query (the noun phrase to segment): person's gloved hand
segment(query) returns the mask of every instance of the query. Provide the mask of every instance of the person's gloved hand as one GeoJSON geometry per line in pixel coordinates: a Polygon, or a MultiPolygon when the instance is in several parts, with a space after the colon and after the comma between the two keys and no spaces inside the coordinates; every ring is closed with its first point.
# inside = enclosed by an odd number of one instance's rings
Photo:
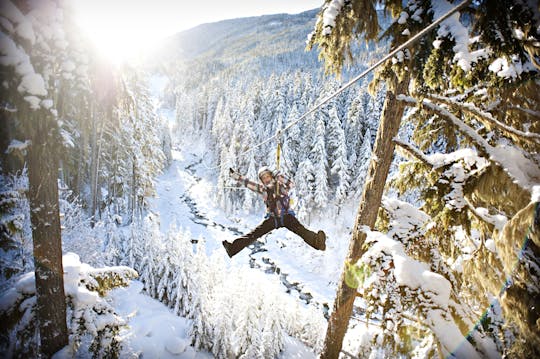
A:
{"type": "Polygon", "coordinates": [[[229,168],[229,172],[231,176],[233,174],[236,172],[231,168],[229,168]]]}

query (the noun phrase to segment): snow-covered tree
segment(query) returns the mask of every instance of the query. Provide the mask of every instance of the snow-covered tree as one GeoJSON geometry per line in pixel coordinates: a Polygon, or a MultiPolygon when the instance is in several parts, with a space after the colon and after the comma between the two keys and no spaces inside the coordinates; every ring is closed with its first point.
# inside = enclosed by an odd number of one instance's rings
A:
{"type": "Polygon", "coordinates": [[[313,197],[316,208],[324,209],[328,204],[328,169],[327,167],[328,161],[326,149],[325,138],[326,131],[323,117],[316,117],[316,123],[315,140],[310,154],[311,162],[313,163],[314,185],[314,192],[313,197]]]}
{"type": "Polygon", "coordinates": [[[355,198],[360,198],[362,191],[370,161],[372,148],[371,147],[371,137],[369,129],[366,129],[361,144],[360,150],[354,164],[353,173],[353,178],[352,182],[351,187],[355,189],[355,193],[354,194],[355,198]]]}
{"type": "Polygon", "coordinates": [[[335,200],[338,210],[347,197],[350,181],[348,158],[345,135],[342,123],[335,108],[331,108],[329,115],[329,119],[327,129],[327,143],[330,174],[336,177],[332,182],[335,189],[335,200]]]}

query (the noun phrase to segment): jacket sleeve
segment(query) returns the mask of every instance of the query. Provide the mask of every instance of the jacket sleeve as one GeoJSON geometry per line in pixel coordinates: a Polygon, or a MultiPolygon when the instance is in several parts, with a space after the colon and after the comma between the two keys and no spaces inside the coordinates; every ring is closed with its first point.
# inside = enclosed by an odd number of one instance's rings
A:
{"type": "Polygon", "coordinates": [[[277,179],[282,187],[286,192],[289,192],[293,187],[294,189],[294,183],[289,177],[284,174],[280,172],[276,175],[277,179]]]}
{"type": "Polygon", "coordinates": [[[262,185],[248,179],[236,172],[230,172],[230,176],[240,184],[249,189],[257,193],[262,194],[264,193],[264,188],[262,185]]]}

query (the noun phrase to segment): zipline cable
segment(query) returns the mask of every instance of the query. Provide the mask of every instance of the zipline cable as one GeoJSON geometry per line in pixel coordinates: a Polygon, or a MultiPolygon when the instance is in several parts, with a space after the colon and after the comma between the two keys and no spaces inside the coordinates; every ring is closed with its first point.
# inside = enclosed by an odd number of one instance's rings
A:
{"type": "MultiPolygon", "coordinates": [[[[292,127],[312,114],[321,107],[350,87],[396,54],[409,46],[415,43],[426,34],[432,30],[442,22],[451,16],[456,12],[461,10],[469,4],[473,0],[464,0],[431,24],[419,32],[364,71],[345,84],[332,94],[326,97],[320,102],[297,119],[282,129],[279,129],[274,135],[269,137],[265,140],[238,154],[240,156],[249,153],[274,139],[292,127]]],[[[228,162],[226,161],[217,166],[211,167],[207,167],[207,169],[216,169],[220,168],[228,162]]]]}

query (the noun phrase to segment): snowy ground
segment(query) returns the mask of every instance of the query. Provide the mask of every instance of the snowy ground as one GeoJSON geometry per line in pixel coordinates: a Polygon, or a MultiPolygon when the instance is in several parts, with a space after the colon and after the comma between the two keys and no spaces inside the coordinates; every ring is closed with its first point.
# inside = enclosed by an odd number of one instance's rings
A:
{"type": "Polygon", "coordinates": [[[188,320],[175,315],[163,304],[142,293],[143,285],[140,281],[133,281],[129,287],[113,289],[109,295],[118,314],[128,322],[129,326],[123,329],[120,334],[123,344],[122,357],[163,358],[191,359],[196,358],[211,358],[212,356],[205,352],[197,352],[190,345],[190,341],[187,333],[190,325],[188,320]]]}

